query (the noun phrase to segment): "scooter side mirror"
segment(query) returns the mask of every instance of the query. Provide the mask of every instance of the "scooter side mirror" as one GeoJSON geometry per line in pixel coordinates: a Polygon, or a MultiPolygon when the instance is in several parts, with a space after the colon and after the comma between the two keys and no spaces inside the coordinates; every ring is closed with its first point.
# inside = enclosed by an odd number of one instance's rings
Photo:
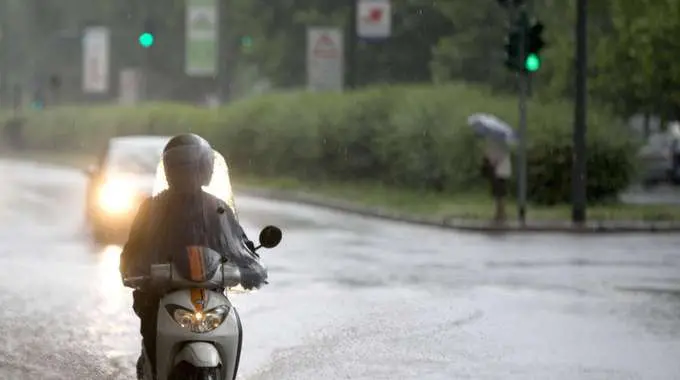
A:
{"type": "Polygon", "coordinates": [[[282,239],[282,233],[281,229],[275,226],[265,226],[261,231],[259,235],[259,240],[260,246],[270,249],[275,247],[279,245],[282,239]]]}

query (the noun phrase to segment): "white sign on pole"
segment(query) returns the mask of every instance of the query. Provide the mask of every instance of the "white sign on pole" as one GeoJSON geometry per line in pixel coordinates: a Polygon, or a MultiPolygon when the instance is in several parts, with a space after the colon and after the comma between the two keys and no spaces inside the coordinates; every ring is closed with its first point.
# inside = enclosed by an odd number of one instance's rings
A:
{"type": "Polygon", "coordinates": [[[392,24],[392,12],[390,0],[358,0],[357,13],[357,34],[359,38],[374,39],[381,39],[390,37],[392,24]]]}
{"type": "Polygon", "coordinates": [[[106,27],[89,27],[84,30],[82,43],[83,53],[83,66],[82,70],[83,76],[83,81],[82,85],[84,93],[105,93],[109,91],[109,85],[110,77],[109,73],[110,45],[110,30],[106,27]]]}
{"type": "Polygon", "coordinates": [[[217,76],[218,68],[217,62],[218,58],[218,5],[217,0],[187,0],[186,11],[186,34],[185,57],[185,70],[188,76],[217,76]]]}
{"type": "Polygon", "coordinates": [[[326,90],[337,91],[342,90],[344,85],[344,59],[343,36],[341,28],[309,27],[307,31],[307,65],[308,87],[311,91],[322,91],[326,90]]]}

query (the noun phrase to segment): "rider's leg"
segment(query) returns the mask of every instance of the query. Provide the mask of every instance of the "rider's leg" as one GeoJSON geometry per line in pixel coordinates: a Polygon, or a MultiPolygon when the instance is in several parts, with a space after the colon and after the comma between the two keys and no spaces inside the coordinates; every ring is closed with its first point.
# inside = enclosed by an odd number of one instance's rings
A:
{"type": "Polygon", "coordinates": [[[142,352],[139,357],[136,364],[137,379],[139,380],[143,380],[144,376],[144,361],[143,352],[142,352]]]}
{"type": "Polygon", "coordinates": [[[140,330],[144,347],[154,373],[155,373],[156,357],[156,339],[158,298],[154,295],[138,291],[133,292],[134,302],[133,308],[140,319],[140,330]]]}

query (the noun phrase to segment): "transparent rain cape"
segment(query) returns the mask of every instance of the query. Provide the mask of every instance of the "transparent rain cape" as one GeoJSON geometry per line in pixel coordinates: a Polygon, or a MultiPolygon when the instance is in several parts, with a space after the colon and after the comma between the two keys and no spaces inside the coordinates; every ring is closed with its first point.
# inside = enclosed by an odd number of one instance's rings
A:
{"type": "MultiPolygon", "coordinates": [[[[191,146],[184,146],[167,150],[157,168],[152,200],[148,207],[146,221],[147,236],[152,237],[148,243],[153,247],[154,262],[172,262],[188,275],[196,275],[190,273],[191,247],[207,247],[238,263],[247,263],[251,254],[245,243],[243,232],[238,222],[228,166],[223,156],[218,152],[213,150],[211,154],[199,147],[191,146]],[[174,174],[175,181],[170,187],[166,177],[164,160],[174,174]],[[201,164],[207,161],[214,162],[212,173],[201,171],[201,164]]],[[[207,266],[218,265],[221,258],[206,259],[204,270],[211,270],[207,266]]]]}
{"type": "MultiPolygon", "coordinates": [[[[231,183],[228,166],[224,157],[218,152],[213,150],[213,157],[214,167],[212,175],[208,185],[203,187],[203,190],[213,195],[224,202],[231,207],[233,212],[237,214],[234,200],[234,196],[231,183]]],[[[165,169],[162,159],[157,167],[152,195],[156,196],[163,191],[168,190],[168,183],[165,174],[165,169]]],[[[188,149],[180,153],[187,153],[191,154],[188,149]]]]}

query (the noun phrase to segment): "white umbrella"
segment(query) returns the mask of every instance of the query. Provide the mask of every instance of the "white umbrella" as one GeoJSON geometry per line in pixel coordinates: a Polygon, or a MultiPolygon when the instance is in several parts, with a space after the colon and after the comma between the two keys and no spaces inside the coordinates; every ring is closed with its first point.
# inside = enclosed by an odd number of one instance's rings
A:
{"type": "Polygon", "coordinates": [[[489,114],[477,113],[468,117],[468,125],[473,128],[476,134],[494,140],[508,144],[514,143],[517,138],[516,133],[513,128],[503,121],[496,117],[489,114]]]}

